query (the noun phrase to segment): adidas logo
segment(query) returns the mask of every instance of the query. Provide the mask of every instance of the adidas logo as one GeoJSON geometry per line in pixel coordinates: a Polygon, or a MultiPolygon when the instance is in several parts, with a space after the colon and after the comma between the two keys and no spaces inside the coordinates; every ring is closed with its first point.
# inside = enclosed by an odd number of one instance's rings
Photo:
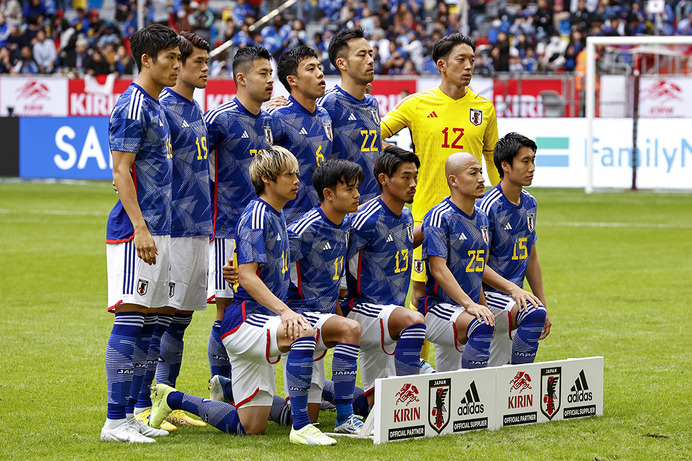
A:
{"type": "Polygon", "coordinates": [[[244,131],[241,137],[241,138],[246,139],[250,138],[249,137],[248,133],[246,132],[248,131],[244,131]]]}
{"type": "Polygon", "coordinates": [[[159,121],[159,126],[162,127],[164,126],[163,122],[160,120],[159,121]]]}
{"type": "Polygon", "coordinates": [[[349,121],[355,121],[357,120],[354,114],[352,112],[348,118],[349,121]]]}
{"type": "Polygon", "coordinates": [[[435,111],[431,112],[427,117],[428,118],[438,118],[438,116],[435,111]]]}
{"type": "Polygon", "coordinates": [[[458,408],[457,412],[459,416],[479,414],[484,412],[484,406],[481,402],[475,383],[473,380],[465,394],[460,403],[462,405],[458,408]]]}
{"type": "Polygon", "coordinates": [[[308,135],[308,133],[303,126],[299,132],[299,133],[304,135],[308,135]]]}
{"type": "Polygon", "coordinates": [[[512,227],[510,223],[509,222],[504,226],[504,230],[512,230],[512,227]]]}
{"type": "Polygon", "coordinates": [[[462,232],[459,237],[459,240],[465,241],[467,239],[466,235],[462,232]]]}
{"type": "Polygon", "coordinates": [[[281,235],[279,234],[277,234],[277,241],[281,241],[282,239],[281,240],[281,235]]]}
{"type": "Polygon", "coordinates": [[[332,249],[332,248],[329,242],[327,242],[324,247],[323,250],[323,251],[332,249]]]}
{"type": "Polygon", "coordinates": [[[190,126],[187,122],[186,120],[183,120],[181,127],[184,128],[189,128],[190,126]]]}
{"type": "Polygon", "coordinates": [[[594,398],[593,397],[592,392],[589,391],[589,387],[587,383],[584,371],[585,370],[581,370],[578,376],[573,385],[570,389],[570,393],[567,398],[569,403],[574,403],[590,401],[594,398]]]}
{"type": "Polygon", "coordinates": [[[393,239],[392,234],[389,234],[386,240],[386,242],[393,242],[393,239]]]}

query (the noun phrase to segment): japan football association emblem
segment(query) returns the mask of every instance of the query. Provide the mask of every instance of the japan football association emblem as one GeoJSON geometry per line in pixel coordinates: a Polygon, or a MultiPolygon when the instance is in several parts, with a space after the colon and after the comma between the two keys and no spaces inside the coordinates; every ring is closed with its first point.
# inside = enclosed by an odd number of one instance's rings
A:
{"type": "Polygon", "coordinates": [[[270,126],[266,126],[262,127],[264,128],[265,139],[269,145],[273,145],[273,136],[272,131],[270,126]]]}
{"type": "Polygon", "coordinates": [[[147,294],[148,288],[148,281],[141,279],[139,279],[137,285],[137,293],[141,296],[143,296],[147,294]]]}
{"type": "Polygon", "coordinates": [[[552,368],[541,369],[541,383],[540,402],[541,412],[550,420],[558,413],[561,403],[561,367],[552,367],[552,368]]]}
{"type": "Polygon", "coordinates": [[[428,421],[431,428],[439,434],[446,427],[450,420],[450,400],[451,378],[437,379],[429,381],[429,402],[428,421]]]}
{"type": "Polygon", "coordinates": [[[380,125],[380,119],[378,111],[379,110],[375,108],[371,108],[370,110],[372,117],[376,124],[380,125]]]}
{"type": "Polygon", "coordinates": [[[480,226],[481,233],[484,241],[487,244],[489,244],[489,233],[488,226],[480,226]]]}
{"type": "Polygon", "coordinates": [[[414,239],[413,230],[412,224],[408,223],[410,224],[407,224],[407,231],[408,237],[410,242],[413,242],[414,239]]]}
{"type": "Polygon", "coordinates": [[[327,136],[330,141],[334,141],[333,140],[332,126],[331,123],[324,123],[323,125],[327,136]]]}
{"type": "Polygon", "coordinates": [[[420,259],[414,259],[413,268],[413,269],[417,274],[421,274],[423,271],[425,266],[424,265],[424,261],[420,259]]]}
{"type": "Polygon", "coordinates": [[[170,282],[169,285],[169,298],[173,298],[175,294],[175,284],[174,282],[170,282]]]}
{"type": "Polygon", "coordinates": [[[530,232],[533,232],[535,228],[535,214],[531,213],[532,214],[528,214],[527,217],[528,228],[530,232]]]}
{"type": "Polygon", "coordinates": [[[483,114],[482,110],[474,109],[470,109],[470,115],[469,119],[471,123],[475,126],[479,126],[482,124],[483,118],[483,114]]]}

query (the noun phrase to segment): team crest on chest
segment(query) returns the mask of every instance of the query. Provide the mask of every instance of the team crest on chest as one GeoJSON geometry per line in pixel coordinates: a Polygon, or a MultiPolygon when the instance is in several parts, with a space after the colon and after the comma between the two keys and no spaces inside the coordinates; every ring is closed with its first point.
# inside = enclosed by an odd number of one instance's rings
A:
{"type": "Polygon", "coordinates": [[[323,125],[327,136],[330,141],[334,141],[333,140],[332,126],[331,123],[324,123],[323,125]]]}
{"type": "Polygon", "coordinates": [[[405,225],[407,226],[407,231],[408,237],[410,242],[413,243],[414,238],[413,233],[413,229],[412,224],[408,223],[410,224],[405,225]]]}
{"type": "Polygon", "coordinates": [[[535,214],[531,213],[527,215],[527,218],[528,228],[530,232],[533,232],[535,227],[535,214]]]}
{"type": "Polygon", "coordinates": [[[489,244],[489,233],[488,226],[480,226],[481,233],[484,241],[487,244],[489,244]]]}
{"type": "Polygon", "coordinates": [[[264,131],[265,139],[269,145],[273,145],[273,136],[272,131],[270,126],[264,126],[264,131]]]}
{"type": "Polygon", "coordinates": [[[483,118],[483,111],[478,109],[470,109],[470,114],[469,119],[471,123],[475,126],[479,126],[482,124],[483,118]]]}
{"type": "Polygon", "coordinates": [[[375,108],[371,108],[370,110],[372,117],[376,124],[380,125],[380,119],[378,111],[379,110],[375,108]]]}

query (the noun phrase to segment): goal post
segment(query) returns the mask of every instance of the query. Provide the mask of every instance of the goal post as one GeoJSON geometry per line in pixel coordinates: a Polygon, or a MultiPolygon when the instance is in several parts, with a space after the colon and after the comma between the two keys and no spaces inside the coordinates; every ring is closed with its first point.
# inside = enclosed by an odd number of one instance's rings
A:
{"type": "MultiPolygon", "coordinates": [[[[592,36],[586,38],[586,55],[585,96],[586,136],[586,160],[587,178],[585,192],[591,194],[594,190],[594,122],[596,111],[596,46],[626,46],[659,45],[663,46],[678,45],[692,45],[692,36],[636,36],[626,37],[592,36]]],[[[637,168],[636,163],[633,163],[633,168],[637,168]]]]}

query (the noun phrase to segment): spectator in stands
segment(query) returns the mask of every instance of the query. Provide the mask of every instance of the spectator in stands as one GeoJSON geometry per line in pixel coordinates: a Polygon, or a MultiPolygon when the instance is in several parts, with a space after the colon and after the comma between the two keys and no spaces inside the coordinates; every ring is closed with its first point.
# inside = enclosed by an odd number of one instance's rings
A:
{"type": "Polygon", "coordinates": [[[552,36],[554,31],[553,14],[553,10],[548,0],[537,0],[538,8],[533,17],[533,22],[536,28],[536,40],[543,40],[552,36]]]}
{"type": "Polygon", "coordinates": [[[590,29],[593,22],[594,16],[587,8],[585,0],[578,0],[577,9],[571,14],[570,21],[572,28],[576,28],[586,30],[590,29]]]}
{"type": "Polygon", "coordinates": [[[94,76],[110,74],[112,70],[99,48],[92,50],[92,51],[86,65],[86,72],[84,73],[94,76]]]}
{"type": "Polygon", "coordinates": [[[550,39],[549,43],[545,46],[544,61],[547,70],[554,71],[563,69],[565,62],[565,56],[564,56],[568,43],[562,40],[559,35],[555,34],[550,39]]]}
{"type": "Polygon", "coordinates": [[[197,11],[192,14],[189,19],[193,32],[200,36],[209,43],[212,43],[211,36],[211,32],[214,21],[214,15],[208,8],[208,0],[199,0],[198,5],[199,5],[197,11]]]}
{"type": "Polygon", "coordinates": [[[524,73],[524,67],[521,58],[517,49],[512,46],[509,51],[509,63],[508,61],[509,72],[516,74],[524,73]]]}
{"type": "Polygon", "coordinates": [[[287,42],[286,49],[292,49],[302,44],[306,44],[307,38],[307,33],[303,24],[302,20],[298,19],[294,19],[291,24],[291,29],[289,33],[287,42]]]}
{"type": "Polygon", "coordinates": [[[43,0],[28,0],[23,9],[23,14],[25,18],[27,18],[32,15],[36,15],[45,18],[46,16],[46,8],[45,4],[43,0]]]}
{"type": "Polygon", "coordinates": [[[31,48],[27,45],[22,46],[20,53],[20,57],[14,66],[11,71],[12,74],[18,75],[37,74],[40,70],[36,62],[34,61],[31,48]]]}
{"type": "Polygon", "coordinates": [[[0,0],[0,13],[4,15],[7,21],[10,26],[18,26],[22,24],[24,19],[22,11],[22,6],[18,0],[0,0]]]}
{"type": "Polygon", "coordinates": [[[241,24],[244,22],[245,18],[249,16],[253,16],[253,11],[251,7],[246,3],[246,0],[237,0],[237,2],[231,13],[234,21],[237,24],[241,24]]]}
{"type": "Polygon", "coordinates": [[[54,72],[55,63],[58,57],[54,41],[46,39],[46,34],[44,30],[39,30],[36,37],[36,40],[33,46],[33,57],[39,68],[40,73],[45,73],[50,74],[54,72]]]}
{"type": "Polygon", "coordinates": [[[134,74],[134,70],[135,66],[134,62],[130,54],[124,45],[120,44],[117,49],[116,54],[115,70],[121,75],[130,75],[134,74]]]}
{"type": "Polygon", "coordinates": [[[71,25],[74,26],[76,31],[85,35],[86,36],[89,32],[89,28],[90,24],[89,19],[85,10],[81,8],[76,8],[76,17],[72,20],[71,25]]]}
{"type": "Polygon", "coordinates": [[[509,29],[509,33],[516,38],[523,34],[525,37],[531,37],[535,36],[536,32],[535,28],[533,23],[534,19],[531,15],[530,11],[524,9],[515,19],[513,23],[509,29]]]}
{"type": "Polygon", "coordinates": [[[406,34],[409,31],[415,29],[415,19],[406,2],[402,2],[397,5],[396,13],[393,17],[394,33],[398,35],[406,34]]]}
{"type": "Polygon", "coordinates": [[[497,43],[493,47],[491,51],[491,55],[493,62],[493,67],[496,72],[508,72],[509,70],[510,45],[506,32],[500,32],[497,38],[497,43]]]}
{"type": "Polygon", "coordinates": [[[231,15],[227,20],[224,27],[222,38],[222,42],[232,41],[239,30],[231,15]]]}
{"type": "Polygon", "coordinates": [[[0,49],[0,74],[6,74],[11,72],[13,66],[11,56],[9,49],[5,46],[1,46],[0,49]]]}
{"type": "Polygon", "coordinates": [[[692,35],[692,10],[690,10],[688,16],[680,21],[678,25],[677,32],[678,35],[692,35]]]}
{"type": "Polygon", "coordinates": [[[192,32],[194,30],[190,24],[190,19],[191,15],[195,12],[198,6],[198,2],[191,2],[191,0],[182,0],[180,6],[174,14],[173,21],[174,28],[179,32],[186,31],[192,32]]]}
{"type": "Polygon", "coordinates": [[[74,75],[80,76],[84,74],[86,70],[86,66],[89,59],[88,51],[88,42],[81,34],[76,40],[74,48],[69,47],[65,50],[63,59],[64,65],[64,72],[74,75]]]}
{"type": "Polygon", "coordinates": [[[537,61],[534,47],[529,46],[525,49],[525,53],[523,58],[522,63],[524,67],[524,71],[527,73],[535,73],[537,69],[537,61]]]}
{"type": "Polygon", "coordinates": [[[6,20],[6,18],[3,13],[0,13],[0,47],[5,47],[9,38],[11,33],[11,29],[10,25],[6,20]]]}
{"type": "Polygon", "coordinates": [[[131,4],[130,0],[115,0],[115,11],[114,20],[122,24],[126,21],[131,10],[131,4]]]}

